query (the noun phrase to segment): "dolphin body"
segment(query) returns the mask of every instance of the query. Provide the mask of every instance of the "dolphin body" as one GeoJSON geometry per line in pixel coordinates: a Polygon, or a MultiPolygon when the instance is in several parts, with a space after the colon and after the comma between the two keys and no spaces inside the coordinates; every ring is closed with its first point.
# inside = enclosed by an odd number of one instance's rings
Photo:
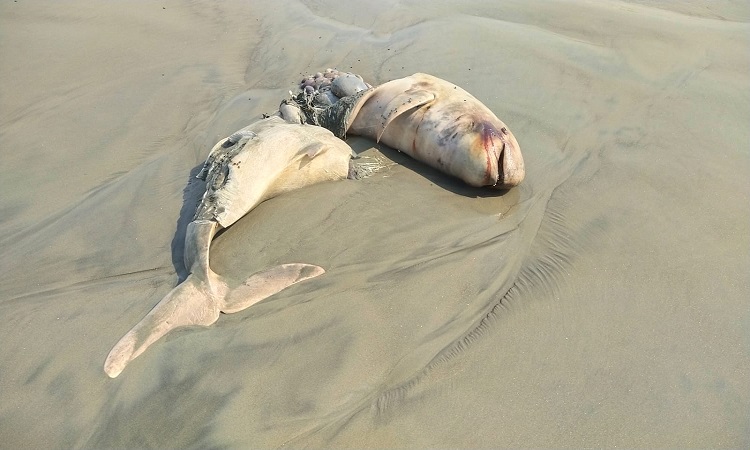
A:
{"type": "Polygon", "coordinates": [[[255,273],[238,287],[230,288],[227,281],[209,268],[209,250],[211,241],[217,231],[230,226],[263,201],[282,193],[324,181],[344,179],[349,175],[352,149],[326,129],[301,123],[300,112],[296,105],[283,103],[278,114],[253,123],[217,143],[211,151],[198,177],[207,181],[207,189],[191,223],[187,227],[185,241],[185,265],[190,275],[169,293],[111,349],[104,364],[104,371],[111,378],[117,377],[129,363],[165,334],[178,327],[194,325],[208,326],[216,322],[221,312],[228,313],[238,312],[298,282],[318,276],[325,272],[322,267],[301,263],[285,264],[255,273]]]}
{"type": "MultiPolygon", "coordinates": [[[[487,186],[505,190],[519,184],[525,176],[524,163],[518,142],[507,126],[486,106],[465,90],[445,80],[423,73],[418,73],[411,76],[394,80],[372,88],[363,81],[355,93],[339,97],[329,104],[318,103],[319,93],[308,88],[294,98],[304,111],[308,122],[328,128],[343,139],[347,133],[372,138],[402,152],[443,172],[461,179],[469,185],[478,187],[487,186]]],[[[330,83],[335,87],[337,78],[330,83]]],[[[351,83],[351,74],[346,74],[351,83]]]]}

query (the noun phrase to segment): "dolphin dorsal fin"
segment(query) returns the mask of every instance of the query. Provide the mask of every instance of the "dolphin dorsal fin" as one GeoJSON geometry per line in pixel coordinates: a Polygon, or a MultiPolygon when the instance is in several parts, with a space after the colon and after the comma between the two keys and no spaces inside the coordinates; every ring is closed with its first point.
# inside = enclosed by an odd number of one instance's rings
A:
{"type": "Polygon", "coordinates": [[[436,98],[435,93],[422,89],[416,88],[412,88],[398,95],[391,100],[387,105],[382,116],[381,126],[378,132],[376,141],[379,142],[387,126],[398,116],[412,109],[430,102],[436,98]]]}

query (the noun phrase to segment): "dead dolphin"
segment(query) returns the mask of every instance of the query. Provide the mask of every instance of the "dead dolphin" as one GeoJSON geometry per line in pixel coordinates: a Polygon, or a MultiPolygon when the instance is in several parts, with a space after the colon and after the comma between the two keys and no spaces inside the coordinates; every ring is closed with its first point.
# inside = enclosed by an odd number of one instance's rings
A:
{"type": "Polygon", "coordinates": [[[315,103],[316,92],[302,92],[295,99],[304,111],[309,122],[329,128],[341,138],[348,133],[372,138],[402,152],[443,172],[461,179],[471,186],[487,186],[504,189],[518,185],[525,176],[524,163],[518,142],[508,128],[491,110],[465,90],[449,82],[428,74],[418,73],[411,76],[391,81],[367,90],[351,93],[330,105],[315,103]]]}
{"type": "Polygon", "coordinates": [[[228,281],[209,268],[209,251],[211,240],[219,229],[229,227],[261,202],[282,193],[320,182],[347,178],[352,148],[324,128],[301,124],[299,111],[296,105],[282,104],[278,114],[254,123],[217,143],[211,151],[198,177],[207,181],[207,188],[193,220],[187,227],[185,242],[185,264],[191,274],[170,292],[136,325],[113,347],[105,361],[104,370],[109,377],[117,377],[129,362],[138,356],[162,336],[175,328],[190,325],[211,325],[218,319],[220,312],[229,313],[240,311],[296,283],[325,273],[321,267],[307,264],[285,264],[253,274],[240,287],[230,288],[228,281]]]}

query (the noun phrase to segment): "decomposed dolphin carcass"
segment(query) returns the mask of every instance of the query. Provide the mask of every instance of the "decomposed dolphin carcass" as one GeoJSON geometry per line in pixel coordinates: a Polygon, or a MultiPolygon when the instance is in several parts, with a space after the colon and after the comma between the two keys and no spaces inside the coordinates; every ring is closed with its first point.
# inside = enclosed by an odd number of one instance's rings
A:
{"type": "Polygon", "coordinates": [[[230,288],[227,280],[212,271],[209,265],[209,251],[211,240],[219,229],[229,227],[261,202],[282,193],[324,181],[344,179],[349,174],[352,149],[326,129],[301,123],[299,110],[294,104],[282,104],[279,113],[254,123],[217,143],[211,151],[199,176],[207,182],[206,191],[192,221],[187,227],[185,239],[185,264],[190,272],[189,276],[164,297],[154,308],[113,347],[105,361],[104,370],[109,377],[117,377],[129,362],[138,356],[162,336],[175,328],[191,325],[211,325],[218,319],[220,312],[229,313],[240,311],[296,283],[323,274],[325,269],[314,265],[298,263],[280,265],[254,274],[238,287],[230,288]]]}
{"type": "MultiPolygon", "coordinates": [[[[394,80],[369,89],[363,81],[359,87],[352,85],[351,74],[346,74],[348,91],[345,95],[331,96],[324,82],[319,88],[317,82],[308,82],[295,100],[302,108],[309,122],[326,127],[340,137],[350,134],[372,138],[402,152],[443,172],[461,179],[471,186],[487,186],[504,189],[518,185],[525,176],[524,163],[518,142],[507,126],[488,108],[468,92],[449,82],[428,74],[418,73],[408,77],[394,80]],[[321,97],[319,90],[336,101],[326,103],[319,101],[321,97]]],[[[337,77],[328,83],[336,88],[337,77]]]]}

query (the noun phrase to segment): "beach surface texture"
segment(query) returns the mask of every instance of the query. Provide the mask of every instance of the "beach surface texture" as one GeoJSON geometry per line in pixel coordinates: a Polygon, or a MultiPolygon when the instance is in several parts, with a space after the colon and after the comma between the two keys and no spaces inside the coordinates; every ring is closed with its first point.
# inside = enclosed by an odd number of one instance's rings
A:
{"type": "Polygon", "coordinates": [[[750,448],[750,34],[750,5],[745,1],[353,1],[207,1],[119,2],[7,0],[0,9],[0,448],[324,448],[635,447],[750,448]],[[212,326],[169,333],[112,380],[101,369],[111,347],[187,274],[182,257],[185,230],[206,187],[195,176],[216,141],[274,111],[306,75],[330,67],[359,74],[373,86],[422,71],[455,83],[483,102],[513,131],[523,154],[527,174],[521,186],[505,191],[473,188],[362,136],[346,140],[358,154],[383,167],[367,179],[326,182],[267,200],[214,239],[210,267],[234,281],[285,262],[305,262],[325,268],[325,274],[294,286],[212,326]]]}

